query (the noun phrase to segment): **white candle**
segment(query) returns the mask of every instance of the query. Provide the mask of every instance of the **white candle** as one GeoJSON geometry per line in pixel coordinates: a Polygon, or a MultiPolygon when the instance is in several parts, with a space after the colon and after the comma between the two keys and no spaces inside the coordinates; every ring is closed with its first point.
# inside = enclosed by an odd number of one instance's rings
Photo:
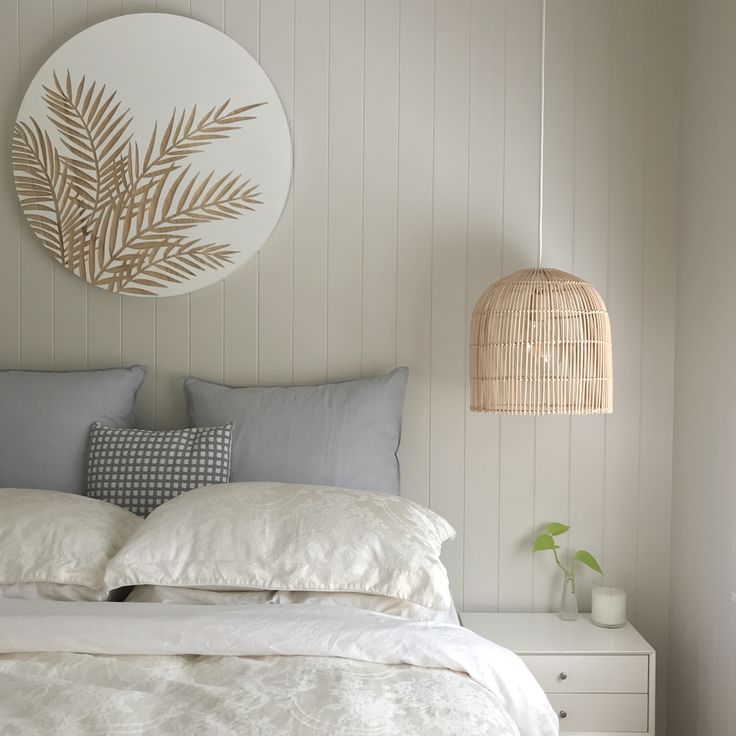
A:
{"type": "Polygon", "coordinates": [[[613,628],[625,625],[626,621],[626,594],[624,590],[604,584],[593,585],[592,592],[592,605],[591,618],[594,623],[600,626],[613,628]]]}

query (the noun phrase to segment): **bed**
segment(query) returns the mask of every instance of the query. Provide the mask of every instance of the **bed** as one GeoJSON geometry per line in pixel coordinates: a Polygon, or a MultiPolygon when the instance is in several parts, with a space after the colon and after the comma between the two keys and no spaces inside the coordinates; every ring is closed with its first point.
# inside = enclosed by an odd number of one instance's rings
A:
{"type": "Polygon", "coordinates": [[[0,570],[0,735],[5,736],[99,736],[111,734],[200,734],[405,736],[422,735],[554,736],[558,719],[538,684],[518,656],[464,629],[457,620],[441,549],[455,534],[451,526],[434,512],[399,495],[398,447],[406,369],[374,379],[313,387],[234,389],[192,380],[187,385],[191,428],[167,433],[130,429],[135,395],[145,373],[132,367],[114,372],[0,375],[0,432],[13,435],[17,448],[0,460],[0,570]],[[43,460],[43,446],[56,443],[55,469],[43,460]],[[74,432],[65,431],[72,407],[77,414],[74,432]],[[38,490],[55,481],[60,490],[38,490]],[[105,400],[106,424],[98,414],[105,400]]]}
{"type": "Polygon", "coordinates": [[[442,734],[545,735],[557,732],[543,694],[517,657],[455,625],[412,621],[357,609],[310,606],[195,606],[140,603],[80,603],[40,601],[4,601],[0,614],[0,697],[0,729],[3,734],[203,734],[442,734]]]}
{"type": "Polygon", "coordinates": [[[407,500],[343,489],[244,482],[196,489],[164,503],[143,521],[117,506],[87,497],[51,491],[0,490],[0,564],[5,595],[0,598],[0,731],[3,736],[129,734],[485,734],[497,736],[550,736],[557,733],[557,719],[538,684],[518,657],[462,628],[455,620],[439,549],[452,530],[441,518],[407,500]],[[12,558],[6,553],[21,541],[25,552],[12,558]],[[107,599],[133,588],[127,601],[107,599]],[[62,593],[73,600],[48,600],[62,593]]]}

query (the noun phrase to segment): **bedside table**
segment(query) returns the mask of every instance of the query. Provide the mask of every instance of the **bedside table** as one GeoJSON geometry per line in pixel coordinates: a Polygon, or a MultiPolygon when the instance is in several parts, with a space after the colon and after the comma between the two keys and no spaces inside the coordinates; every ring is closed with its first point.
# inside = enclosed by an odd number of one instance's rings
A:
{"type": "Polygon", "coordinates": [[[603,629],[591,623],[589,614],[583,614],[575,621],[563,621],[554,613],[481,613],[465,612],[460,614],[464,627],[520,655],[542,687],[559,716],[561,733],[596,736],[615,736],[634,733],[653,735],[655,707],[655,651],[629,623],[621,629],[603,629]]]}

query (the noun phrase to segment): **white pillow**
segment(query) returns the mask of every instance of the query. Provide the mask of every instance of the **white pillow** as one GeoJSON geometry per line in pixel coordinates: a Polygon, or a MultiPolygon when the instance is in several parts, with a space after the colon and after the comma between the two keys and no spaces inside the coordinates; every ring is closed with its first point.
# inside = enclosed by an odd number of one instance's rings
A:
{"type": "Polygon", "coordinates": [[[201,605],[236,605],[271,604],[326,605],[358,608],[414,620],[433,621],[458,624],[459,620],[453,605],[447,610],[433,609],[397,599],[378,595],[359,593],[337,593],[281,591],[246,591],[216,590],[165,586],[144,585],[135,587],[126,598],[126,602],[150,602],[201,605]]]}
{"type": "Polygon", "coordinates": [[[47,598],[62,600],[103,600],[106,596],[103,583],[106,565],[143,520],[118,506],[71,493],[28,489],[0,489],[0,597],[47,598]]]}
{"type": "Polygon", "coordinates": [[[200,488],[168,501],[154,511],[109,564],[104,581],[108,590],[129,585],[161,585],[182,587],[370,593],[408,601],[430,608],[447,610],[451,604],[447,573],[439,558],[443,542],[455,536],[452,527],[438,515],[416,503],[397,497],[329,487],[268,483],[234,483],[200,488]]]}

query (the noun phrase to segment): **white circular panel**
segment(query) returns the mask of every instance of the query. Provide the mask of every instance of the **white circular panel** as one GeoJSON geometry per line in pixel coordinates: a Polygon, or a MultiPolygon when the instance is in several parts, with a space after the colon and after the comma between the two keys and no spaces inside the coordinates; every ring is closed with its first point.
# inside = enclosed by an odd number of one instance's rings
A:
{"type": "Polygon", "coordinates": [[[13,134],[12,159],[16,187],[24,215],[43,246],[66,268],[96,286],[118,293],[146,296],[168,296],[192,291],[218,281],[248,258],[264,243],[280,217],[288,192],[291,173],[291,144],[287,120],[276,91],[263,70],[243,48],[220,32],[200,22],[168,14],[133,14],[105,21],[80,33],[57,50],[34,77],[21,104],[13,134]]]}

